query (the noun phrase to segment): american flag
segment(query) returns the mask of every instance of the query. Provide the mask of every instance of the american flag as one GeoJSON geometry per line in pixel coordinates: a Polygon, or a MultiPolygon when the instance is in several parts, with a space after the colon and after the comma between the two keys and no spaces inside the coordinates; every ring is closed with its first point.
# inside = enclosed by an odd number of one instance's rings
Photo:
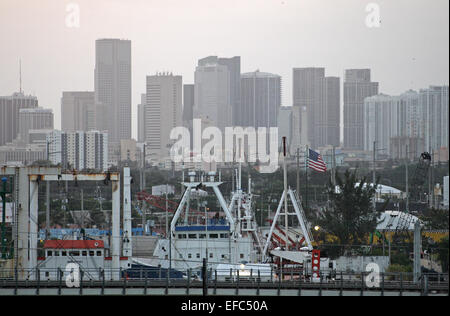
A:
{"type": "Polygon", "coordinates": [[[310,149],[309,148],[308,163],[308,167],[314,170],[321,172],[326,172],[326,165],[323,160],[320,154],[310,149]]]}

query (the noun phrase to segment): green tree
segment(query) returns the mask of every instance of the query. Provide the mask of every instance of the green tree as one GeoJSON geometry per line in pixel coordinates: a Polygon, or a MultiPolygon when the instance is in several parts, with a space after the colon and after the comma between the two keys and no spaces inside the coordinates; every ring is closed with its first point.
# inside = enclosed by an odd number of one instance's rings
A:
{"type": "Polygon", "coordinates": [[[327,232],[333,235],[337,238],[339,244],[347,246],[346,251],[353,244],[365,244],[370,233],[374,232],[380,212],[373,208],[372,199],[375,194],[375,188],[370,185],[366,185],[366,178],[358,179],[355,171],[351,172],[347,170],[344,174],[344,179],[336,174],[336,183],[339,189],[338,190],[329,182],[327,192],[330,202],[319,217],[320,226],[327,232]]]}
{"type": "Polygon", "coordinates": [[[449,214],[448,210],[438,209],[432,208],[425,212],[425,214],[420,218],[426,223],[425,226],[426,229],[438,230],[442,230],[449,229],[449,214]]]}
{"type": "Polygon", "coordinates": [[[442,239],[441,239],[437,245],[438,247],[438,260],[440,261],[442,268],[443,272],[447,273],[449,270],[449,237],[447,236],[442,239]]]}

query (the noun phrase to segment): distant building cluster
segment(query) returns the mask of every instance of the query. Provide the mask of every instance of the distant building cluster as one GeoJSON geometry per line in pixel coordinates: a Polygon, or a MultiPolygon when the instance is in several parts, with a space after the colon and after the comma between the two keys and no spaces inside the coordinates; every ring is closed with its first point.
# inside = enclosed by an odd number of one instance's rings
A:
{"type": "MultiPolygon", "coordinates": [[[[27,96],[21,91],[10,96],[0,96],[0,164],[30,164],[44,159],[67,168],[105,170],[122,162],[133,162],[142,167],[144,159],[147,164],[175,170],[194,168],[216,169],[217,163],[189,162],[174,164],[170,158],[170,149],[175,141],[170,139],[172,128],[183,126],[190,132],[190,143],[193,143],[193,121],[200,118],[202,130],[213,126],[222,131],[227,127],[235,126],[261,128],[278,127],[279,147],[280,151],[282,138],[286,136],[290,160],[308,147],[321,153],[325,161],[329,163],[332,150],[338,162],[347,163],[371,160],[375,146],[377,156],[387,159],[416,159],[424,150],[433,153],[436,160],[448,160],[448,86],[432,86],[416,91],[408,91],[395,97],[381,93],[379,83],[372,81],[370,69],[346,69],[343,78],[328,75],[323,67],[292,68],[292,104],[282,104],[283,81],[281,75],[257,70],[241,74],[241,56],[229,57],[207,56],[198,60],[194,71],[194,83],[183,83],[181,75],[164,72],[146,76],[146,85],[137,106],[137,140],[132,139],[131,62],[131,41],[119,39],[99,39],[95,43],[94,87],[89,91],[63,91],[61,98],[61,131],[54,130],[54,118],[52,110],[40,107],[36,96],[27,96]],[[343,126],[341,126],[341,96],[343,100],[343,126]]],[[[200,154],[192,151],[191,156],[200,154]]]]}

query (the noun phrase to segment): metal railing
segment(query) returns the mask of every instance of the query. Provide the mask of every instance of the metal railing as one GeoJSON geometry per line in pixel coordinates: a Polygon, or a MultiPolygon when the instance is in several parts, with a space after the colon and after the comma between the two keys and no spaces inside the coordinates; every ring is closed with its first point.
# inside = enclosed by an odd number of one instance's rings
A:
{"type": "Polygon", "coordinates": [[[43,290],[54,289],[58,295],[77,281],[76,290],[78,294],[83,294],[83,289],[99,289],[98,295],[105,294],[105,289],[120,289],[122,294],[126,294],[128,289],[139,289],[143,294],[147,294],[149,289],[161,289],[165,295],[174,289],[182,290],[185,295],[193,294],[195,290],[201,290],[204,295],[217,295],[219,291],[233,295],[240,295],[244,291],[252,290],[255,295],[264,295],[268,293],[272,295],[326,295],[332,292],[336,295],[348,295],[350,291],[354,296],[356,291],[360,295],[376,292],[380,295],[390,292],[400,296],[406,293],[415,293],[423,296],[432,293],[443,293],[448,295],[448,273],[422,274],[418,282],[413,282],[413,273],[380,273],[375,280],[370,273],[335,272],[320,275],[320,278],[314,279],[300,272],[290,271],[281,275],[279,271],[274,270],[270,273],[255,270],[245,271],[237,269],[222,270],[212,269],[191,269],[179,271],[157,268],[151,270],[142,268],[132,270],[92,269],[80,269],[78,275],[59,269],[37,269],[23,273],[10,270],[7,278],[4,273],[0,279],[0,296],[3,290],[8,290],[10,294],[17,294],[20,289],[33,289],[38,296],[43,290]],[[33,276],[30,278],[20,278],[21,275],[33,276]],[[68,285],[67,280],[73,282],[68,285]]]}

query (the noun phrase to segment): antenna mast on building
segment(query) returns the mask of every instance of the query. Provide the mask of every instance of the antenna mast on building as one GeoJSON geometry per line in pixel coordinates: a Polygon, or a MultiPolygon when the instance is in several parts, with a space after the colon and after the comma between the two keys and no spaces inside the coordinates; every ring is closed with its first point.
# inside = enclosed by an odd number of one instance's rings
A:
{"type": "Polygon", "coordinates": [[[19,92],[22,93],[22,82],[21,67],[21,59],[19,59],[19,92]]]}

